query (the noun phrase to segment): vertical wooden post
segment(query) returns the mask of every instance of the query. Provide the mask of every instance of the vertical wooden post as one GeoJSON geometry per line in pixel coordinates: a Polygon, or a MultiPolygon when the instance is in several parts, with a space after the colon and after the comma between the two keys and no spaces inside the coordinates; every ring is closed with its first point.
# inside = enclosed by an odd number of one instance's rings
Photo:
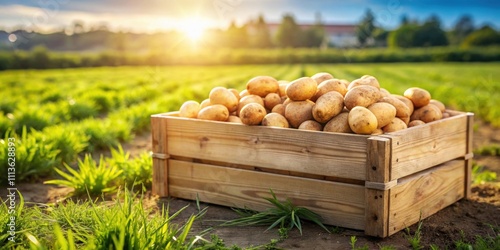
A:
{"type": "Polygon", "coordinates": [[[161,197],[166,197],[169,195],[168,186],[168,158],[169,158],[167,150],[168,150],[167,133],[167,119],[159,115],[151,115],[152,138],[153,164],[152,175],[153,173],[152,193],[161,197]]]}
{"type": "Polygon", "coordinates": [[[389,183],[390,179],[391,145],[391,139],[382,137],[368,137],[367,152],[367,160],[365,192],[366,205],[365,216],[365,234],[368,235],[380,237],[386,237],[388,233],[389,203],[389,189],[385,188],[385,184],[389,183]]]}
{"type": "Polygon", "coordinates": [[[469,199],[471,195],[472,170],[473,152],[473,141],[474,119],[474,114],[472,113],[467,113],[467,132],[465,159],[465,184],[464,191],[465,189],[464,198],[469,199]]]}

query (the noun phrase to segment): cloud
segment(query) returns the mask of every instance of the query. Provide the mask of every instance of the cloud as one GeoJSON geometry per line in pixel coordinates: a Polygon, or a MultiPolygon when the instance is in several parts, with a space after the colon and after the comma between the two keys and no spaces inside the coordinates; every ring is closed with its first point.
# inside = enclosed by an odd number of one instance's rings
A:
{"type": "MultiPolygon", "coordinates": [[[[82,21],[87,25],[96,25],[105,23],[109,28],[117,30],[149,31],[166,30],[178,28],[178,24],[195,15],[188,13],[180,13],[174,16],[136,12],[129,13],[97,12],[92,12],[57,9],[48,9],[19,5],[8,5],[0,8],[0,22],[5,26],[27,29],[31,29],[49,31],[70,25],[73,21],[78,20],[82,21]]],[[[217,26],[216,22],[208,20],[204,20],[203,26],[217,26]]]]}

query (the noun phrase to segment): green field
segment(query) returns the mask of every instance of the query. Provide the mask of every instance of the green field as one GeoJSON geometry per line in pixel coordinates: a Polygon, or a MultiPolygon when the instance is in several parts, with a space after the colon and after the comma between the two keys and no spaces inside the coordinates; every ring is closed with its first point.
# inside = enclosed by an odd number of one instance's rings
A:
{"type": "MultiPolygon", "coordinates": [[[[92,153],[98,150],[106,150],[131,140],[135,134],[149,130],[150,114],[177,110],[184,101],[191,99],[203,101],[214,86],[224,86],[243,90],[247,81],[255,75],[269,75],[281,80],[293,80],[302,76],[309,76],[322,71],[330,72],[337,78],[353,80],[367,74],[375,76],[383,87],[394,93],[401,94],[409,87],[416,86],[428,89],[434,98],[442,101],[451,109],[474,112],[478,118],[500,127],[500,85],[497,81],[500,77],[500,63],[399,63],[397,64],[320,64],[217,66],[204,67],[198,66],[93,68],[46,70],[17,70],[0,72],[0,86],[2,93],[0,104],[0,133],[6,137],[15,135],[21,138],[24,127],[25,143],[18,148],[17,176],[18,180],[31,179],[52,174],[53,167],[61,167],[63,163],[71,164],[84,153],[92,153]],[[36,147],[43,143],[46,147],[36,147]]],[[[7,168],[6,161],[1,161],[2,170],[7,168]]],[[[3,157],[8,153],[5,146],[3,157]]]]}
{"type": "MultiPolygon", "coordinates": [[[[258,75],[269,75],[281,80],[293,80],[302,76],[310,76],[318,72],[329,72],[337,78],[353,80],[367,74],[375,76],[383,87],[396,94],[402,94],[406,88],[415,86],[427,89],[434,99],[440,100],[452,109],[474,112],[477,118],[500,127],[500,82],[500,63],[397,63],[391,64],[319,64],[212,66],[208,67],[195,66],[91,68],[47,70],[22,70],[0,71],[0,132],[5,140],[0,140],[0,171],[6,174],[8,166],[8,138],[16,138],[16,182],[33,182],[57,177],[55,169],[66,170],[65,166],[82,169],[91,167],[97,169],[99,164],[89,159],[84,160],[86,154],[94,156],[110,149],[114,149],[111,158],[103,159],[102,174],[108,176],[106,180],[99,179],[95,187],[97,191],[123,184],[145,184],[147,188],[151,183],[151,165],[147,153],[133,160],[118,147],[123,143],[131,141],[136,134],[149,132],[150,126],[150,114],[177,110],[184,101],[191,100],[203,101],[214,86],[222,86],[244,90],[247,80],[258,75]],[[116,172],[105,172],[110,168],[117,168],[116,172]]],[[[7,178],[1,178],[0,186],[7,185],[7,178]]],[[[4,232],[0,230],[0,246],[4,232]]]]}

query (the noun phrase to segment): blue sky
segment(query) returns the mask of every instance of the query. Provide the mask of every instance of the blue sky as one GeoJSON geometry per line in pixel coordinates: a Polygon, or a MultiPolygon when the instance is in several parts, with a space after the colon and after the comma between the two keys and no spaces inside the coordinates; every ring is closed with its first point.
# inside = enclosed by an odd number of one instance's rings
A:
{"type": "Polygon", "coordinates": [[[378,24],[387,28],[393,28],[397,26],[402,16],[406,15],[413,19],[424,20],[432,14],[438,15],[441,19],[445,28],[451,27],[459,17],[465,14],[471,15],[476,25],[489,24],[500,29],[500,1],[490,0],[447,0],[443,1],[421,0],[354,0],[348,1],[326,0],[190,0],[59,0],[2,0],[0,4],[0,28],[9,29],[22,27],[46,30],[57,29],[69,25],[75,20],[82,20],[87,26],[105,24],[112,29],[119,30],[150,31],[180,28],[195,24],[205,27],[225,27],[233,20],[242,23],[262,13],[268,22],[279,22],[283,14],[292,13],[299,22],[314,22],[316,13],[320,13],[323,21],[327,23],[355,23],[359,21],[366,9],[370,8],[376,16],[378,24]]]}

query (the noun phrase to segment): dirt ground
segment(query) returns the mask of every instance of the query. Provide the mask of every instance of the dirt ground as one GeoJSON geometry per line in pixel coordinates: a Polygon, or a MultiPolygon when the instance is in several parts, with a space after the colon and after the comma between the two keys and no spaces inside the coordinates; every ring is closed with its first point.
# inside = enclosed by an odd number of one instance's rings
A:
{"type": "MultiPolygon", "coordinates": [[[[500,228],[500,183],[489,183],[491,184],[474,185],[472,189],[472,197],[467,200],[462,200],[423,220],[422,229],[422,245],[429,249],[430,244],[435,244],[442,249],[449,248],[453,249],[454,242],[460,240],[473,241],[477,235],[484,236],[493,236],[495,232],[490,227],[500,228]]],[[[330,234],[313,224],[304,223],[302,237],[297,230],[290,231],[287,239],[279,243],[278,247],[285,249],[350,249],[350,236],[357,236],[356,246],[360,247],[365,245],[372,249],[378,249],[382,246],[391,246],[397,249],[410,249],[406,233],[402,231],[384,239],[363,236],[363,231],[358,231],[341,228],[330,234]]],[[[208,206],[207,214],[194,225],[196,233],[211,227],[215,228],[208,234],[215,234],[225,241],[227,247],[235,244],[241,247],[257,246],[269,243],[273,239],[279,238],[277,229],[264,232],[267,227],[216,227],[224,220],[233,219],[238,217],[230,208],[203,203],[202,207],[208,206]]],[[[67,188],[60,188],[39,183],[32,184],[19,184],[17,188],[21,191],[26,201],[38,203],[48,203],[57,202],[65,197],[72,189],[67,188]]],[[[175,198],[159,198],[147,193],[145,201],[149,207],[160,208],[164,204],[168,204],[171,211],[175,211],[189,204],[189,207],[177,218],[179,222],[198,212],[194,202],[175,198]]],[[[492,144],[500,144],[500,129],[478,122],[474,135],[474,148],[492,144]]],[[[151,149],[151,138],[150,134],[137,135],[132,143],[124,145],[124,150],[129,151],[134,156],[151,149]]],[[[475,156],[475,161],[486,169],[495,172],[500,176],[500,157],[490,156],[475,156]]],[[[415,233],[417,225],[410,226],[410,233],[415,233]]],[[[0,196],[4,197],[5,190],[0,189],[0,196]]]]}

